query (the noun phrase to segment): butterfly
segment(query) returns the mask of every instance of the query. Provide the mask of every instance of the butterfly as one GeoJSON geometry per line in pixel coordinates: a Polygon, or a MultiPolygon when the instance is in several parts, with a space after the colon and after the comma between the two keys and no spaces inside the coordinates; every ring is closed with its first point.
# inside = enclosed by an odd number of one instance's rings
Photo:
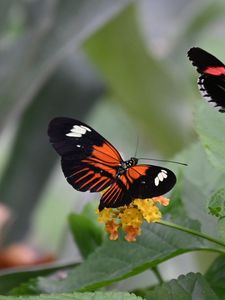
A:
{"type": "Polygon", "coordinates": [[[145,199],[162,195],[172,189],[176,182],[176,177],[174,173],[166,168],[158,166],[142,164],[137,164],[139,159],[132,157],[128,160],[124,161],[116,148],[95,130],[83,122],[70,118],[59,117],[54,119],[49,123],[48,132],[50,141],[56,151],[61,157],[61,163],[62,169],[68,183],[72,185],[75,190],[82,191],[96,192],[105,191],[100,199],[99,210],[106,208],[115,208],[121,206],[127,205],[137,198],[145,199]]]}
{"type": "Polygon", "coordinates": [[[202,49],[197,47],[193,47],[187,53],[189,58],[193,65],[197,67],[197,71],[201,74],[199,78],[198,83],[200,91],[204,98],[206,98],[208,102],[213,104],[221,112],[225,112],[225,65],[219,60],[216,57],[202,49]]]}

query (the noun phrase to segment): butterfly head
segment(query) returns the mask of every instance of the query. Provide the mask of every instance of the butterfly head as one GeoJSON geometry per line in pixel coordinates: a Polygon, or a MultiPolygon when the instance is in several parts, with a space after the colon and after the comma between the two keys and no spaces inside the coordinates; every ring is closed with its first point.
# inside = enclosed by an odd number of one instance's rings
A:
{"type": "Polygon", "coordinates": [[[138,159],[134,157],[131,157],[129,160],[125,161],[122,162],[119,168],[119,171],[118,172],[120,175],[124,173],[127,169],[132,167],[136,165],[138,163],[138,159]]]}

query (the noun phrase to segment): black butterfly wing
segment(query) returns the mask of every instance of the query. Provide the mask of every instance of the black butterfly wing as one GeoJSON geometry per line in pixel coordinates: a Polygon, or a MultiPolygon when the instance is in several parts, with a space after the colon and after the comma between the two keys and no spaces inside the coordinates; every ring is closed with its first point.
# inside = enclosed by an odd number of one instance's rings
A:
{"type": "Polygon", "coordinates": [[[170,170],[166,168],[157,166],[149,165],[137,165],[128,169],[125,173],[121,175],[113,185],[104,193],[100,201],[99,209],[101,210],[105,207],[117,207],[129,204],[133,200],[138,198],[142,199],[155,197],[160,196],[166,193],[172,189],[176,182],[176,177],[174,173],[170,170]]]}
{"type": "Polygon", "coordinates": [[[137,165],[127,170],[126,176],[130,185],[130,191],[132,198],[140,198],[142,199],[155,197],[160,196],[166,193],[172,189],[176,182],[176,177],[174,173],[170,170],[166,168],[158,166],[148,165],[137,165]]]}
{"type": "Polygon", "coordinates": [[[225,112],[225,65],[219,60],[214,56],[202,49],[197,47],[193,47],[188,52],[188,56],[193,65],[197,67],[197,71],[202,75],[199,78],[198,83],[200,91],[203,96],[208,102],[213,104],[214,106],[218,108],[220,112],[225,112]]]}
{"type": "Polygon", "coordinates": [[[117,178],[116,182],[115,182],[111,185],[109,189],[106,190],[100,200],[99,209],[100,211],[105,208],[116,208],[122,206],[127,205],[132,202],[132,198],[130,192],[121,180],[124,176],[123,174],[120,178],[117,178]]]}
{"type": "Polygon", "coordinates": [[[201,74],[209,74],[217,76],[223,74],[225,74],[225,65],[219,60],[214,56],[206,51],[198,47],[193,47],[187,53],[190,60],[192,62],[193,66],[197,67],[197,71],[201,74]]]}
{"type": "Polygon", "coordinates": [[[103,137],[91,127],[77,120],[70,118],[55,118],[49,123],[48,134],[51,142],[55,150],[61,157],[62,170],[68,182],[76,189],[80,191],[84,191],[97,192],[103,190],[112,184],[115,180],[118,168],[122,160],[121,156],[115,148],[103,137]]]}

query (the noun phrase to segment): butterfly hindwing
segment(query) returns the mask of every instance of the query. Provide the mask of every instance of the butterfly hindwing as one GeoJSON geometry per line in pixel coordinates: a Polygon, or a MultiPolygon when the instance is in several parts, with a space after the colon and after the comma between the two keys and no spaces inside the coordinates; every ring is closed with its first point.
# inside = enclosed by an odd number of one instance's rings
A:
{"type": "Polygon", "coordinates": [[[158,166],[148,165],[136,165],[128,170],[126,175],[130,182],[131,182],[130,187],[130,191],[132,198],[140,198],[142,199],[146,198],[150,198],[162,195],[166,193],[172,189],[176,182],[176,177],[174,173],[170,170],[166,168],[158,166]]]}
{"type": "Polygon", "coordinates": [[[208,102],[213,104],[213,106],[218,107],[220,112],[225,112],[225,65],[219,60],[214,56],[202,49],[197,47],[192,47],[188,52],[188,56],[191,61],[193,65],[197,67],[197,71],[202,75],[199,77],[198,84],[199,88],[202,95],[208,102]]]}
{"type": "MultiPolygon", "coordinates": [[[[115,208],[121,206],[128,205],[132,200],[132,196],[131,198],[130,192],[124,185],[122,181],[121,181],[119,177],[104,193],[100,200],[99,209],[100,211],[105,208],[115,208]]],[[[123,177],[124,175],[120,176],[123,177]]]]}
{"type": "Polygon", "coordinates": [[[55,149],[62,158],[61,161],[63,172],[69,183],[76,189],[82,191],[86,191],[88,190],[92,192],[100,191],[112,184],[116,176],[118,168],[122,159],[117,150],[105,139],[91,127],[77,120],[69,118],[55,118],[49,123],[48,134],[50,138],[50,141],[55,149]]]}
{"type": "Polygon", "coordinates": [[[133,200],[137,198],[143,199],[155,197],[160,196],[166,193],[172,189],[176,182],[176,177],[174,173],[170,170],[166,168],[157,166],[142,164],[144,165],[136,165],[130,168],[128,168],[126,172],[117,178],[116,182],[104,193],[101,199],[99,208],[100,210],[106,207],[117,207],[122,205],[129,204],[133,200]]]}

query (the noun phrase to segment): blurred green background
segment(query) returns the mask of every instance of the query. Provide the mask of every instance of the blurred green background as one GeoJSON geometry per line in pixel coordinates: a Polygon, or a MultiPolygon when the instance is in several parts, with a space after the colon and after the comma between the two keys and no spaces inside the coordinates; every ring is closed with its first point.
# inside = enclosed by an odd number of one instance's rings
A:
{"type": "Polygon", "coordinates": [[[1,0],[0,5],[0,80],[0,202],[10,208],[13,217],[1,240],[2,246],[18,241],[25,241],[45,251],[54,253],[62,258],[79,260],[79,253],[69,243],[67,233],[67,214],[72,211],[80,212],[86,203],[100,198],[98,194],[80,193],[75,191],[67,183],[61,171],[59,158],[48,142],[47,127],[50,120],[56,116],[74,117],[85,122],[96,129],[121,151],[123,157],[127,159],[134,155],[138,136],[139,142],[137,157],[172,158],[196,139],[192,124],[192,111],[196,101],[201,101],[196,85],[197,75],[186,56],[188,49],[193,46],[199,46],[225,60],[224,21],[225,1],[145,0],[134,1],[122,0],[113,1],[101,0],[1,0]]]}

